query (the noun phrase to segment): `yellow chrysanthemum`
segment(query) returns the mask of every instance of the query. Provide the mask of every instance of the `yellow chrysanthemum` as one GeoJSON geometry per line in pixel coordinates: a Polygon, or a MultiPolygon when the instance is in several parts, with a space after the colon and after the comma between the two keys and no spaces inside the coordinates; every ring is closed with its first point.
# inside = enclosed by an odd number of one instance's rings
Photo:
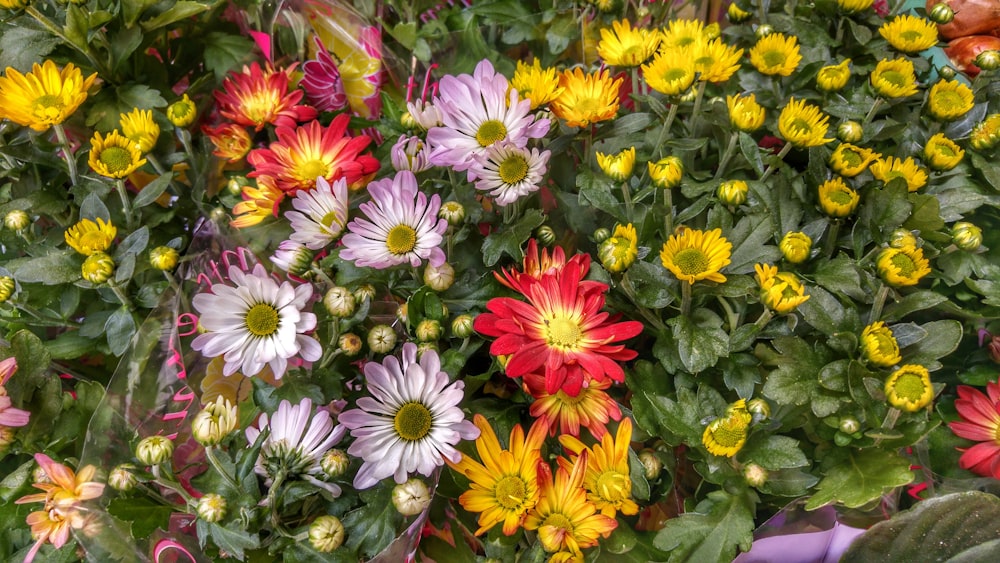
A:
{"type": "Polygon", "coordinates": [[[771,310],[779,314],[786,314],[791,312],[811,297],[805,294],[805,289],[796,275],[790,272],[779,272],[777,267],[765,264],[755,264],[756,279],[760,289],[760,298],[762,303],[771,310]]]}
{"type": "Polygon", "coordinates": [[[860,198],[859,194],[845,183],[842,178],[836,177],[821,184],[818,189],[818,198],[820,206],[824,213],[833,218],[844,218],[852,214],[859,204],[860,198]]]}
{"type": "Polygon", "coordinates": [[[0,8],[4,8],[10,10],[16,10],[21,9],[27,6],[30,0],[0,0],[0,8]]]}
{"type": "Polygon", "coordinates": [[[559,79],[555,68],[541,69],[540,61],[536,58],[531,65],[518,61],[516,70],[511,80],[511,86],[516,89],[521,99],[529,99],[531,104],[531,109],[535,109],[550,102],[559,96],[563,90],[559,85],[559,79]]]}
{"type": "Polygon", "coordinates": [[[96,223],[89,219],[84,218],[66,230],[64,236],[66,243],[80,254],[88,256],[103,252],[109,248],[117,233],[117,229],[110,221],[106,222],[102,218],[97,218],[96,223]]]}
{"type": "Polygon", "coordinates": [[[767,75],[789,76],[794,72],[802,58],[796,36],[787,36],[781,33],[771,33],[758,40],[754,47],[749,50],[750,63],[762,74],[767,75]]]}
{"type": "Polygon", "coordinates": [[[816,106],[807,103],[803,100],[797,100],[792,98],[779,115],[778,128],[783,139],[798,148],[821,146],[833,140],[825,137],[828,131],[829,116],[825,114],[816,106]]]}
{"type": "Polygon", "coordinates": [[[934,392],[928,370],[923,366],[915,364],[908,364],[902,366],[891,374],[885,383],[884,390],[888,403],[897,409],[908,412],[915,412],[928,406],[934,398],[934,392]]]}
{"type": "Polygon", "coordinates": [[[986,117],[982,122],[975,125],[970,135],[969,143],[971,147],[977,150],[982,151],[988,150],[996,146],[1000,139],[1000,113],[995,113],[986,117]]]}
{"type": "Polygon", "coordinates": [[[623,225],[617,225],[612,235],[600,243],[598,250],[598,256],[605,269],[613,273],[623,272],[633,264],[638,255],[637,234],[635,227],[630,223],[623,225]]]}
{"type": "Polygon", "coordinates": [[[277,216],[278,208],[286,193],[274,185],[273,180],[269,177],[259,177],[257,181],[258,187],[246,186],[242,188],[242,201],[233,207],[233,213],[238,216],[230,224],[236,228],[242,228],[256,225],[268,217],[277,216]]]}
{"type": "Polygon", "coordinates": [[[870,82],[875,92],[885,98],[896,98],[909,96],[914,94],[918,91],[913,63],[906,59],[899,59],[887,60],[883,59],[877,63],[876,68],[870,73],[870,82]]]}
{"type": "Polygon", "coordinates": [[[881,251],[877,260],[877,267],[879,275],[886,284],[895,287],[909,286],[916,285],[925,276],[931,272],[928,261],[923,255],[922,249],[914,246],[906,246],[899,248],[888,247],[881,251]]]}
{"type": "Polygon", "coordinates": [[[621,78],[612,80],[607,70],[586,74],[579,67],[571,70],[567,69],[560,76],[560,85],[563,89],[562,93],[550,103],[550,109],[556,116],[565,121],[568,126],[583,127],[613,118],[618,111],[619,103],[619,89],[622,82],[621,78]]]}
{"type": "Polygon", "coordinates": [[[810,255],[813,241],[808,235],[803,232],[793,231],[788,231],[782,238],[779,244],[779,247],[785,260],[792,264],[799,264],[807,260],[810,255]]]}
{"type": "Polygon", "coordinates": [[[751,93],[746,95],[731,95],[727,96],[727,105],[732,126],[744,132],[751,132],[757,130],[764,124],[765,118],[765,109],[756,101],[755,94],[751,93]]]}
{"type": "Polygon", "coordinates": [[[635,161],[635,148],[631,147],[616,154],[606,155],[600,152],[596,152],[596,156],[598,164],[602,171],[609,177],[617,181],[624,181],[631,177],[635,161]]]}
{"type": "MultiPolygon", "coordinates": [[[[559,442],[574,456],[580,456],[584,450],[588,452],[589,461],[583,485],[588,492],[587,497],[603,515],[614,518],[619,511],[625,515],[635,515],[638,511],[638,506],[631,498],[632,482],[629,473],[628,453],[632,434],[632,421],[626,418],[621,421],[614,437],[607,433],[601,438],[601,442],[589,448],[577,438],[569,435],[560,435],[559,442]]],[[[572,466],[560,457],[560,464],[570,470],[572,466]]]]}
{"type": "Polygon", "coordinates": [[[645,62],[656,52],[661,40],[661,36],[657,31],[639,28],[632,29],[629,20],[612,21],[612,30],[600,29],[601,39],[597,46],[597,52],[607,65],[628,68],[639,66],[645,62]]]}
{"type": "Polygon", "coordinates": [[[719,456],[732,457],[736,455],[746,442],[750,424],[752,420],[752,416],[747,409],[745,399],[741,399],[729,405],[724,416],[711,421],[703,432],[702,443],[711,454],[719,456]]]}
{"type": "Polygon", "coordinates": [[[879,367],[890,367],[899,363],[902,359],[898,343],[891,330],[882,321],[878,321],[865,327],[861,337],[861,348],[862,356],[870,363],[879,367]]]}
{"type": "Polygon", "coordinates": [[[677,156],[667,156],[655,162],[649,162],[647,163],[651,179],[655,186],[664,189],[671,189],[679,185],[682,179],[684,170],[682,161],[677,156]]]}
{"type": "Polygon", "coordinates": [[[124,178],[147,162],[143,159],[136,143],[123,136],[116,130],[104,137],[97,131],[91,139],[91,148],[88,160],[89,166],[97,173],[108,178],[124,178]]]}
{"type": "Polygon", "coordinates": [[[868,148],[864,148],[848,143],[841,143],[830,156],[829,163],[831,169],[842,176],[850,178],[854,177],[866,170],[871,163],[881,157],[881,155],[868,148]]]}
{"type": "Polygon", "coordinates": [[[155,145],[160,133],[160,128],[153,118],[152,110],[142,110],[135,108],[127,114],[120,114],[120,123],[122,130],[122,134],[137,145],[140,151],[144,153],[149,152],[155,145]]]}
{"type": "Polygon", "coordinates": [[[845,13],[855,13],[866,10],[872,6],[875,0],[837,0],[838,5],[845,13]]]}
{"type": "Polygon", "coordinates": [[[662,39],[661,44],[663,50],[674,48],[680,48],[693,47],[701,43],[707,42],[710,39],[706,33],[704,22],[697,19],[673,19],[668,22],[667,27],[661,31],[661,35],[662,39]]]}
{"type": "Polygon", "coordinates": [[[702,279],[722,283],[726,282],[726,277],[720,273],[721,269],[730,264],[732,244],[723,237],[719,228],[706,232],[693,229],[685,229],[679,233],[672,234],[661,250],[660,257],[664,267],[671,271],[678,279],[692,283],[702,279]]]}
{"type": "Polygon", "coordinates": [[[47,59],[42,65],[34,64],[31,72],[24,74],[10,67],[6,69],[5,76],[0,77],[0,120],[6,119],[40,132],[48,130],[52,125],[61,124],[74,113],[87,97],[87,92],[97,77],[95,73],[84,79],[80,70],[71,63],[67,65],[60,71],[53,61],[47,59]]]}
{"type": "Polygon", "coordinates": [[[696,77],[694,62],[690,49],[680,48],[670,48],[659,52],[650,63],[642,66],[642,75],[648,85],[653,89],[665,95],[671,96],[680,95],[688,91],[696,77]]]}
{"type": "Polygon", "coordinates": [[[880,34],[895,50],[908,54],[915,54],[934,46],[938,40],[938,31],[935,23],[927,19],[905,14],[884,23],[879,29],[880,34]]]}
{"type": "Polygon", "coordinates": [[[927,183],[928,177],[926,170],[919,166],[911,156],[901,159],[892,157],[877,160],[869,167],[875,178],[886,184],[897,178],[903,178],[906,182],[909,193],[917,191],[927,183]]]}
{"type": "Polygon", "coordinates": [[[923,157],[932,169],[939,171],[945,171],[953,169],[961,162],[966,152],[954,142],[942,133],[937,133],[930,138],[926,144],[923,151],[923,157]]]}
{"type": "Polygon", "coordinates": [[[743,49],[728,45],[720,37],[710,41],[697,43],[694,52],[694,60],[695,68],[700,73],[697,80],[717,84],[727,81],[740,67],[740,60],[743,54],[743,49]]]}
{"type": "Polygon", "coordinates": [[[822,67],[817,73],[816,82],[819,89],[823,91],[834,92],[843,88],[847,83],[850,78],[850,71],[849,66],[852,59],[846,59],[835,65],[830,65],[822,67]]]}
{"type": "Polygon", "coordinates": [[[191,124],[196,116],[197,112],[197,108],[186,92],[182,98],[169,105],[166,111],[167,118],[175,127],[185,127],[191,124]]]}
{"type": "Polygon", "coordinates": [[[974,96],[972,90],[965,84],[956,80],[947,81],[941,80],[934,84],[929,91],[927,107],[931,116],[941,121],[953,121],[960,118],[970,111],[974,104],[974,96]]]}

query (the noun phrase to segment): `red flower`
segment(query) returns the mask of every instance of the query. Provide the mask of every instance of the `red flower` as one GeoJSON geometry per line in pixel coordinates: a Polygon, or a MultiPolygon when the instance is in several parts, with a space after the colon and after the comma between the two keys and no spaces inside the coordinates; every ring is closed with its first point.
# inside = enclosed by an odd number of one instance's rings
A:
{"type": "Polygon", "coordinates": [[[959,398],[955,402],[955,407],[962,420],[949,423],[949,427],[956,435],[979,443],[965,450],[959,461],[960,466],[979,475],[1000,479],[1000,383],[991,382],[987,384],[987,395],[972,387],[963,385],[957,388],[959,398]]]}
{"type": "Polygon", "coordinates": [[[223,81],[223,91],[214,93],[221,115],[241,125],[254,127],[258,132],[267,124],[290,127],[298,123],[314,119],[318,114],[314,108],[298,104],[305,93],[301,90],[289,91],[291,67],[286,71],[278,71],[268,68],[265,72],[256,61],[249,67],[244,66],[242,73],[233,73],[223,81]]]}
{"type": "MultiPolygon", "coordinates": [[[[565,253],[561,247],[555,247],[551,255],[543,248],[540,255],[536,239],[530,239],[523,261],[522,271],[502,269],[500,273],[494,272],[494,276],[500,283],[513,290],[523,293],[521,278],[540,278],[543,274],[552,273],[564,267],[566,263],[565,253]]],[[[577,255],[572,259],[582,259],[582,255],[577,255]]]]}
{"type": "Polygon", "coordinates": [[[305,92],[306,97],[310,103],[320,111],[327,112],[338,111],[348,106],[348,100],[336,61],[332,58],[326,48],[317,36],[315,40],[316,50],[316,58],[305,62],[302,68],[304,75],[299,84],[305,92]]]}

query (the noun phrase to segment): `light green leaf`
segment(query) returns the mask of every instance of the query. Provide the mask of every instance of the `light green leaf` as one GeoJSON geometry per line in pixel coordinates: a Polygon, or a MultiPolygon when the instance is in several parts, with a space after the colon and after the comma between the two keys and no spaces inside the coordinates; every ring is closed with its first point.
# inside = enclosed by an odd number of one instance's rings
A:
{"type": "Polygon", "coordinates": [[[127,498],[121,497],[114,498],[109,504],[107,509],[109,514],[116,517],[122,521],[130,523],[132,536],[137,539],[144,539],[157,529],[167,530],[169,526],[169,518],[173,511],[171,507],[154,501],[144,496],[135,496],[127,498]]]}
{"type": "Polygon", "coordinates": [[[128,309],[123,307],[115,310],[107,320],[105,324],[105,331],[109,347],[112,353],[117,356],[121,356],[127,349],[136,330],[136,326],[131,313],[128,309]]]}
{"type": "Polygon", "coordinates": [[[758,434],[751,437],[739,454],[739,459],[745,463],[755,463],[768,470],[775,470],[808,466],[809,461],[798,445],[798,441],[790,437],[778,435],[762,435],[758,434]]]}
{"type": "Polygon", "coordinates": [[[909,468],[910,462],[895,452],[876,449],[870,449],[850,451],[841,449],[832,454],[839,458],[830,462],[830,468],[818,484],[816,492],[804,507],[808,510],[813,510],[829,504],[837,503],[849,508],[858,508],[878,498],[891,489],[910,483],[915,478],[909,468]]]}
{"type": "Polygon", "coordinates": [[[658,532],[654,540],[654,546],[670,553],[670,562],[728,562],[734,558],[738,549],[748,551],[751,545],[757,496],[751,491],[745,489],[735,495],[722,490],[712,491],[694,510],[667,521],[663,529],[658,532]]]}
{"type": "Polygon", "coordinates": [[[633,396],[633,413],[638,424],[650,434],[657,435],[673,445],[683,441],[690,443],[700,443],[703,429],[695,395],[688,389],[682,388],[677,391],[677,401],[643,390],[638,390],[633,396]],[[675,436],[681,440],[671,440],[670,436],[675,436]]]}
{"type": "Polygon", "coordinates": [[[240,66],[247,58],[252,51],[254,46],[252,41],[246,37],[216,32],[211,32],[205,38],[206,43],[204,55],[206,68],[212,71],[217,79],[221,79],[230,71],[240,66]]]}
{"type": "Polygon", "coordinates": [[[23,283],[41,283],[45,285],[57,285],[81,280],[81,263],[73,250],[66,250],[54,250],[49,254],[36,258],[20,258],[6,262],[5,267],[11,272],[13,277],[23,283]]]}
{"type": "Polygon", "coordinates": [[[683,316],[678,316],[666,321],[672,329],[672,335],[677,344],[680,359],[687,371],[696,374],[715,365],[721,356],[728,355],[729,351],[728,335],[715,323],[711,322],[701,323],[708,326],[700,326],[696,323],[700,320],[710,320],[699,313],[711,313],[706,310],[700,309],[690,318],[683,316]],[[696,319],[699,315],[702,319],[696,319]]]}
{"type": "Polygon", "coordinates": [[[260,545],[260,537],[255,533],[249,533],[241,527],[238,521],[232,521],[226,526],[207,522],[199,518],[196,525],[199,538],[203,546],[206,539],[210,537],[215,545],[231,554],[239,560],[245,560],[244,550],[257,549],[260,545]]]}
{"type": "Polygon", "coordinates": [[[819,478],[803,470],[793,468],[769,472],[767,481],[760,487],[761,492],[768,494],[787,497],[799,497],[807,494],[808,490],[814,486],[819,480],[819,478]]]}
{"type": "Polygon", "coordinates": [[[181,0],[177,2],[169,9],[154,17],[141,22],[140,24],[144,32],[148,33],[198,14],[208,9],[211,6],[197,2],[181,0]]]}

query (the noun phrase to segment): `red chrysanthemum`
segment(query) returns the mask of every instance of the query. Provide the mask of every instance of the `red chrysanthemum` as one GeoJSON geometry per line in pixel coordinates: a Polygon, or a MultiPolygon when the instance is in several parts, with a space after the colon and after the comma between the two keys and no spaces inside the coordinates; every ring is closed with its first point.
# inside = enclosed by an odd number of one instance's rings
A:
{"type": "MultiPolygon", "coordinates": [[[[494,272],[494,276],[500,283],[513,290],[523,293],[520,279],[525,277],[539,279],[542,274],[555,272],[565,266],[566,262],[565,254],[562,248],[557,246],[550,255],[547,249],[543,248],[540,255],[536,239],[530,239],[523,261],[522,272],[514,269],[501,269],[501,273],[494,272]]],[[[573,259],[582,258],[582,255],[576,255],[573,259]]]]}
{"type": "Polygon", "coordinates": [[[537,278],[521,275],[516,280],[527,302],[505,297],[491,299],[487,304],[488,311],[475,318],[474,328],[482,334],[496,338],[489,351],[494,355],[508,355],[506,374],[513,378],[536,373],[544,374],[546,392],[553,394],[560,390],[572,397],[578,396],[584,384],[590,381],[624,381],[624,371],[618,362],[632,360],[638,353],[615,343],[638,335],[644,327],[638,321],[610,322],[609,314],[602,311],[608,286],[599,282],[582,280],[589,268],[589,255],[578,255],[557,270],[542,274],[537,278]]]}
{"type": "Polygon", "coordinates": [[[279,72],[270,68],[263,70],[257,62],[248,67],[244,66],[242,73],[232,73],[224,80],[221,91],[216,91],[214,95],[221,115],[241,125],[254,127],[258,132],[267,124],[288,127],[294,127],[297,123],[314,119],[318,114],[315,109],[304,105],[297,105],[305,93],[297,88],[289,92],[290,79],[289,74],[292,68],[279,72]]]}
{"type": "Polygon", "coordinates": [[[566,434],[579,438],[582,427],[586,428],[599,441],[607,432],[606,424],[611,420],[621,420],[622,414],[618,403],[605,392],[611,385],[611,380],[591,381],[587,387],[583,388],[577,396],[571,397],[561,390],[553,394],[546,393],[544,376],[538,374],[528,374],[523,377],[524,388],[534,399],[530,406],[529,415],[548,424],[551,435],[566,434]]]}
{"type": "Polygon", "coordinates": [[[955,402],[956,409],[962,420],[949,423],[949,427],[957,436],[979,442],[973,446],[965,450],[959,460],[959,465],[979,475],[1000,479],[1000,383],[990,382],[987,386],[985,395],[973,387],[962,385],[957,388],[958,398],[955,402]]]}
{"type": "Polygon", "coordinates": [[[246,159],[256,169],[247,176],[254,177],[266,176],[274,178],[276,186],[291,195],[300,190],[310,190],[314,188],[317,177],[322,177],[331,182],[344,178],[349,186],[377,171],[379,167],[379,161],[368,154],[360,154],[369,144],[371,140],[366,134],[352,137],[346,133],[350,118],[347,114],[339,114],[325,129],[316,120],[297,128],[277,127],[276,134],[278,140],[265,149],[254,149],[246,159]]]}

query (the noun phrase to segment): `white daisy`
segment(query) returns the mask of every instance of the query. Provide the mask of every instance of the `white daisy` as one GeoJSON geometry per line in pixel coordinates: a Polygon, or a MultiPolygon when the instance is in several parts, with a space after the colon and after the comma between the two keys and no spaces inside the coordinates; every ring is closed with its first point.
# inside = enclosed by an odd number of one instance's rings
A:
{"type": "Polygon", "coordinates": [[[425,130],[441,125],[441,113],[432,103],[419,100],[407,103],[407,109],[416,124],[425,130]]]}
{"type": "Polygon", "coordinates": [[[356,489],[370,488],[386,477],[393,476],[396,483],[404,483],[413,471],[428,477],[446,459],[458,463],[462,454],[453,446],[461,440],[475,440],[479,434],[478,428],[466,419],[459,405],[464,397],[464,384],[460,380],[449,384],[448,374],[440,370],[440,359],[436,352],[427,349],[417,361],[417,346],[413,343],[405,343],[402,352],[402,362],[390,355],[381,363],[369,362],[364,369],[368,389],[372,396],[358,399],[358,408],[346,411],[339,416],[340,423],[349,429],[355,440],[347,453],[363,458],[363,463],[354,480],[356,489]]]}
{"type": "Polygon", "coordinates": [[[407,263],[414,267],[420,267],[425,259],[436,268],[445,262],[445,255],[440,247],[447,224],[446,220],[437,218],[441,198],[436,194],[428,200],[426,195],[418,191],[416,179],[411,171],[400,171],[391,179],[387,178],[370,183],[367,189],[371,196],[371,201],[360,205],[360,209],[368,219],[355,218],[347,226],[348,232],[343,238],[343,249],[340,254],[341,258],[355,261],[355,266],[382,269],[407,263]]]}
{"type": "Polygon", "coordinates": [[[431,148],[431,163],[441,166],[449,166],[458,171],[468,170],[475,162],[473,157],[495,142],[508,141],[523,148],[531,138],[542,138],[549,130],[549,119],[536,119],[530,112],[530,100],[520,100],[517,91],[509,87],[507,79],[496,72],[489,61],[483,60],[477,66],[473,75],[444,76],[440,81],[438,95],[434,99],[434,105],[440,111],[442,126],[428,129],[427,140],[431,148]]]}
{"type": "Polygon", "coordinates": [[[322,177],[317,177],[315,190],[298,190],[291,202],[296,211],[286,211],[285,216],[289,221],[293,230],[290,239],[300,243],[312,250],[321,249],[336,239],[342,233],[347,221],[349,200],[346,180],[342,178],[334,181],[332,184],[322,177]]]}
{"type": "Polygon", "coordinates": [[[390,156],[393,167],[396,171],[407,170],[417,173],[430,169],[432,166],[429,160],[430,149],[418,136],[410,136],[402,135],[390,151],[390,156]]]}
{"type": "Polygon", "coordinates": [[[499,206],[505,206],[524,196],[537,191],[547,168],[547,162],[551,151],[518,147],[513,144],[504,142],[492,145],[475,157],[476,163],[469,170],[470,175],[474,174],[477,178],[475,185],[476,189],[489,192],[499,206]]]}
{"type": "Polygon", "coordinates": [[[294,287],[286,281],[279,284],[270,277],[262,265],[257,264],[249,274],[236,266],[229,267],[228,278],[233,286],[217,283],[209,291],[195,295],[191,303],[200,314],[199,323],[207,332],[196,337],[191,347],[207,357],[223,356],[225,364],[222,372],[227,376],[239,371],[246,376],[256,375],[266,364],[270,366],[276,378],[280,378],[286,370],[288,359],[298,356],[307,361],[317,361],[323,352],[320,343],[305,333],[315,328],[317,316],[304,310],[311,300],[313,292],[311,285],[303,284],[294,287]]]}
{"type": "Polygon", "coordinates": [[[292,240],[286,240],[281,242],[275,252],[270,258],[271,262],[280,269],[295,276],[300,276],[309,271],[312,263],[313,253],[305,247],[302,243],[292,240]]]}

